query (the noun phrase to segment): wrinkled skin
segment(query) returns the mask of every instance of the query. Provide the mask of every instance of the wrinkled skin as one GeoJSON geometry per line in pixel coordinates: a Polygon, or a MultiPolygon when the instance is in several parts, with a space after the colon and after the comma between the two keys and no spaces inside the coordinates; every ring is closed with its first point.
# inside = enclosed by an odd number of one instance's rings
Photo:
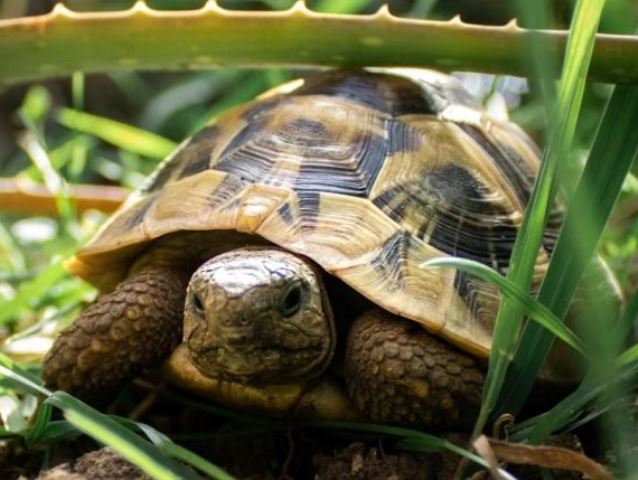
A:
{"type": "Polygon", "coordinates": [[[278,383],[308,377],[318,376],[324,371],[332,358],[336,341],[330,308],[324,298],[318,277],[310,266],[292,254],[277,249],[242,249],[217,256],[202,265],[192,276],[188,287],[184,311],[184,343],[188,349],[190,358],[204,376],[218,378],[223,378],[253,385],[278,383]]]}

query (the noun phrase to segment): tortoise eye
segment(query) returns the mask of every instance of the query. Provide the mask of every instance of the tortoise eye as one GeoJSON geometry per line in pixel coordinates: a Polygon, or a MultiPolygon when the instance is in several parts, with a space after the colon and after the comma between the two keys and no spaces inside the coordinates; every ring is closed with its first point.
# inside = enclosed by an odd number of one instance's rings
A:
{"type": "Polygon", "coordinates": [[[195,292],[192,296],[192,304],[197,313],[202,314],[203,314],[204,310],[204,308],[203,303],[200,298],[195,292]]]}
{"type": "Polygon", "coordinates": [[[281,313],[284,317],[289,317],[293,315],[299,311],[301,307],[303,300],[303,293],[301,284],[295,283],[289,287],[283,296],[280,305],[279,309],[281,313]]]}

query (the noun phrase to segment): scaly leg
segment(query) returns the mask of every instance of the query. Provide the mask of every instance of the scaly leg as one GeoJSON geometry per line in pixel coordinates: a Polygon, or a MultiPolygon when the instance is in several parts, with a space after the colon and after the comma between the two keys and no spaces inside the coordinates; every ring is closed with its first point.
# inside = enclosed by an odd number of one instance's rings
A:
{"type": "Polygon", "coordinates": [[[166,268],[147,268],[124,279],[113,292],[100,297],[79,316],[74,323],[62,332],[45,358],[43,372],[45,383],[50,389],[62,389],[91,403],[102,403],[110,398],[127,382],[145,368],[157,366],[181,340],[183,309],[187,278],[183,273],[166,268]]]}
{"type": "Polygon", "coordinates": [[[472,357],[426,331],[414,322],[397,317],[380,310],[370,310],[357,319],[351,327],[348,338],[345,365],[345,374],[348,391],[356,406],[375,421],[448,428],[471,425],[478,411],[484,375],[472,357]]]}

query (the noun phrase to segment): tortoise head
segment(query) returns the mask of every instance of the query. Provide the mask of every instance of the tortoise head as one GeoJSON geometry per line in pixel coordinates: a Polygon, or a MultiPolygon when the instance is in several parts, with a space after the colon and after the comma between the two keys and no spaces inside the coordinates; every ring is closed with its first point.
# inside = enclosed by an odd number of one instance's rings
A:
{"type": "Polygon", "coordinates": [[[333,356],[336,339],[331,310],[324,292],[321,277],[314,267],[299,257],[285,251],[269,248],[245,248],[228,252],[210,259],[196,270],[189,282],[184,311],[184,340],[190,359],[204,376],[238,381],[256,385],[288,382],[319,375],[324,371],[333,356]]]}

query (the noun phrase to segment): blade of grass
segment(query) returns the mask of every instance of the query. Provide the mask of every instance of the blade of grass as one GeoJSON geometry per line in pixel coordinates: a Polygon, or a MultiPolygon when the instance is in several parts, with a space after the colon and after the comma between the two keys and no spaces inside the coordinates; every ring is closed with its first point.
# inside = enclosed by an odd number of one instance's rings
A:
{"type": "MultiPolygon", "coordinates": [[[[638,291],[635,291],[629,301],[620,321],[616,327],[615,332],[612,336],[619,339],[620,342],[624,342],[627,338],[632,330],[638,322],[638,291]]],[[[634,345],[618,356],[618,360],[621,365],[638,360],[638,344],[634,344],[634,345]]]]}
{"type": "Polygon", "coordinates": [[[28,446],[32,446],[40,440],[47,426],[51,422],[52,410],[52,406],[47,404],[42,404],[38,410],[33,421],[30,429],[24,433],[25,442],[28,446]]]}
{"type": "Polygon", "coordinates": [[[165,138],[150,132],[113,120],[67,108],[60,108],[56,114],[56,120],[63,125],[73,130],[91,134],[122,149],[157,159],[162,159],[175,149],[177,144],[165,138]]]}
{"type": "Polygon", "coordinates": [[[35,299],[41,299],[51,287],[61,279],[68,274],[62,264],[62,258],[55,260],[37,276],[31,280],[22,283],[14,298],[5,302],[0,302],[0,325],[3,325],[14,319],[15,315],[30,308],[31,302],[35,299]]]}
{"type": "MultiPolygon", "coordinates": [[[[482,467],[489,468],[488,462],[478,455],[463,448],[445,439],[419,431],[401,427],[362,422],[352,422],[325,420],[303,422],[305,426],[360,432],[368,432],[401,438],[397,444],[397,448],[405,450],[424,452],[439,452],[445,450],[452,452],[473,462],[482,467]]],[[[505,478],[509,479],[514,477],[502,469],[498,469],[499,473],[505,478]]]]}
{"type": "Polygon", "coordinates": [[[252,100],[261,93],[268,87],[265,83],[265,75],[261,72],[251,72],[243,79],[239,87],[230,89],[216,101],[212,107],[206,111],[194,125],[195,130],[199,130],[220,114],[233,107],[252,100]]]}
{"type": "MultiPolygon", "coordinates": [[[[507,278],[524,291],[529,291],[535,266],[554,192],[554,178],[561,159],[566,157],[572,140],[581,102],[596,31],[604,0],[578,0],[567,45],[566,57],[561,77],[558,97],[553,117],[559,120],[552,126],[550,139],[544,154],[543,162],[522,222],[521,228],[514,245],[507,278]]],[[[507,369],[513,357],[524,314],[517,305],[505,297],[502,302],[496,319],[491,353],[481,407],[472,436],[477,437],[482,431],[490,415],[494,411],[506,377],[507,369]]]]}
{"type": "Polygon", "coordinates": [[[165,435],[148,425],[141,423],[137,423],[136,426],[141,429],[146,436],[156,445],[157,445],[164,451],[173,457],[181,460],[197,468],[203,472],[209,475],[213,478],[221,480],[231,480],[234,478],[222,469],[204,459],[200,456],[188,450],[173,442],[165,435]]]}
{"type": "Polygon", "coordinates": [[[211,98],[233,87],[242,85],[242,81],[246,74],[243,70],[225,70],[209,71],[196,74],[184,81],[178,82],[155,94],[145,105],[139,116],[140,124],[143,128],[156,130],[164,126],[167,120],[176,113],[192,107],[208,103],[211,98]]]}
{"type": "Polygon", "coordinates": [[[36,434],[28,431],[20,433],[27,439],[27,446],[30,448],[37,444],[46,444],[62,440],[73,439],[83,434],[66,420],[60,420],[58,421],[50,421],[36,434]]]}
{"type": "MultiPolygon", "coordinates": [[[[20,277],[25,274],[26,264],[24,256],[18,247],[13,237],[0,220],[0,260],[5,268],[10,271],[0,271],[0,282],[7,281],[11,278],[20,277]]],[[[2,198],[2,180],[0,177],[0,201],[2,198]]]]}
{"type": "MultiPolygon", "coordinates": [[[[618,377],[595,378],[590,375],[586,377],[576,390],[549,410],[539,415],[514,426],[511,431],[510,440],[518,442],[537,443],[551,434],[555,432],[573,428],[573,427],[589,405],[609,389],[614,384],[620,384],[633,380],[638,374],[638,355],[631,355],[631,362],[628,354],[622,363],[618,377]]],[[[588,414],[589,421],[593,419],[607,411],[608,405],[601,404],[588,414]]]]}
{"type": "MultiPolygon", "coordinates": [[[[130,420],[114,418],[103,414],[65,392],[52,392],[42,386],[41,380],[22,369],[10,358],[0,352],[0,374],[19,386],[18,390],[26,391],[33,395],[40,395],[46,397],[45,404],[52,405],[61,410],[67,421],[76,428],[102,443],[107,445],[155,479],[200,479],[198,475],[174,460],[170,455],[174,455],[187,461],[196,461],[196,468],[204,463],[209,472],[216,471],[214,466],[199,457],[188,455],[182,448],[164,451],[145,440],[125,426],[130,424],[130,420]]],[[[228,480],[230,476],[213,477],[228,480]]],[[[46,411],[41,420],[48,418],[46,411]]],[[[37,427],[38,431],[42,432],[41,428],[37,427]]]]}
{"type": "MultiPolygon", "coordinates": [[[[638,371],[638,346],[634,345],[623,352],[617,359],[619,370],[618,377],[596,379],[593,372],[589,372],[576,390],[548,411],[515,426],[512,438],[515,441],[537,442],[545,438],[549,435],[566,427],[573,421],[577,419],[584,410],[587,405],[600,395],[603,391],[608,390],[609,383],[627,381],[633,379],[638,371]]],[[[633,295],[626,308],[621,319],[612,335],[619,338],[625,338],[638,319],[638,291],[633,295]]]]}
{"type": "MultiPolygon", "coordinates": [[[[638,123],[638,87],[620,85],[615,88],[600,123],[584,172],[570,203],[573,207],[569,208],[550,263],[547,274],[539,293],[538,300],[552,310],[557,316],[562,317],[568,309],[570,300],[577,287],[586,265],[586,259],[591,258],[620,192],[625,177],[638,151],[638,137],[635,132],[635,127],[638,123]]],[[[525,327],[520,344],[506,381],[510,387],[499,403],[498,411],[518,412],[532,387],[534,378],[552,344],[552,338],[535,325],[530,324],[525,327]]],[[[621,337],[626,337],[627,329],[621,337]]]]}
{"type": "Polygon", "coordinates": [[[54,392],[45,401],[62,410],[66,419],[77,428],[100,442],[109,446],[124,458],[128,460],[153,477],[159,479],[197,479],[201,478],[193,472],[183,467],[157,449],[153,447],[135,434],[115,421],[64,392],[54,392]]]}
{"type": "Polygon", "coordinates": [[[461,270],[476,276],[487,282],[496,286],[503,295],[513,302],[540,326],[558,337],[582,355],[586,357],[586,348],[582,340],[575,334],[546,307],[534,299],[530,295],[493,269],[479,262],[467,259],[451,257],[441,257],[422,263],[421,268],[446,267],[461,270]]]}
{"type": "Polygon", "coordinates": [[[321,428],[325,428],[349,431],[364,432],[368,432],[398,437],[402,438],[401,442],[406,442],[405,444],[411,446],[419,446],[419,451],[437,451],[446,450],[450,451],[477,463],[482,466],[487,467],[487,464],[481,457],[446,440],[429,434],[408,428],[361,422],[349,422],[339,421],[320,420],[304,422],[305,426],[321,428]]]}
{"type": "Polygon", "coordinates": [[[84,107],[85,81],[85,76],[83,72],[74,72],[71,77],[72,83],[71,87],[72,99],[72,104],[74,109],[78,110],[82,110],[84,107]]]}
{"type": "Polygon", "coordinates": [[[54,168],[48,153],[43,143],[34,132],[30,130],[22,135],[18,141],[19,144],[27,154],[37,169],[41,174],[48,189],[54,194],[56,203],[57,210],[63,220],[63,225],[66,227],[72,225],[75,221],[75,208],[70,195],[68,186],[65,181],[54,168]]]}

